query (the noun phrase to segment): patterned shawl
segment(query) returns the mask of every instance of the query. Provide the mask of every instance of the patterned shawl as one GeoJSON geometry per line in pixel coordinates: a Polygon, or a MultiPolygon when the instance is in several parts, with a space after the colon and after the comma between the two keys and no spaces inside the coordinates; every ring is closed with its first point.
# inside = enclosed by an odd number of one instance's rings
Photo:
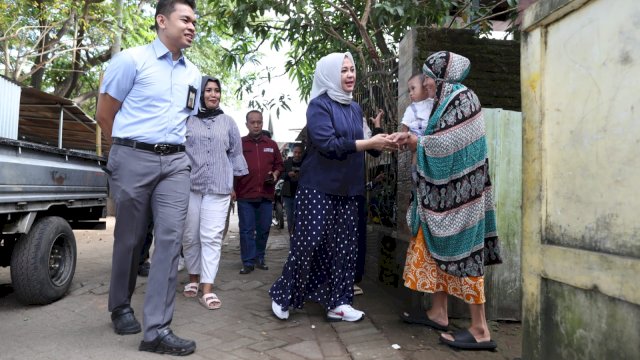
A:
{"type": "Polygon", "coordinates": [[[492,187],[489,177],[485,125],[480,103],[475,93],[460,83],[469,72],[470,62],[467,58],[450,52],[442,51],[429,56],[423,68],[424,74],[436,81],[436,97],[428,125],[418,144],[418,182],[414,199],[407,217],[415,237],[419,226],[422,226],[428,249],[441,270],[458,277],[484,276],[484,266],[501,263],[494,209],[492,187]]]}

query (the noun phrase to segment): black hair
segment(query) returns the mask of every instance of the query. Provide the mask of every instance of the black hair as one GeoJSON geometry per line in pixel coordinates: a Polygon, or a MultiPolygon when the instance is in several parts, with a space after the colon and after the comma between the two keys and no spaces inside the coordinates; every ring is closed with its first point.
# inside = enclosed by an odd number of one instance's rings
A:
{"type": "Polygon", "coordinates": [[[302,149],[304,152],[305,148],[304,144],[300,143],[294,143],[292,147],[292,149],[297,147],[302,149]]]}
{"type": "Polygon", "coordinates": [[[246,123],[248,123],[249,119],[249,114],[253,113],[257,113],[261,115],[262,117],[262,112],[258,110],[254,110],[256,109],[252,110],[251,109],[248,113],[247,111],[246,118],[246,123]]]}
{"type": "Polygon", "coordinates": [[[154,24],[151,28],[156,31],[159,29],[156,17],[161,14],[167,17],[171,16],[169,15],[174,12],[176,4],[184,4],[190,6],[195,12],[196,6],[195,0],[159,0],[156,6],[156,12],[154,18],[154,24]]]}

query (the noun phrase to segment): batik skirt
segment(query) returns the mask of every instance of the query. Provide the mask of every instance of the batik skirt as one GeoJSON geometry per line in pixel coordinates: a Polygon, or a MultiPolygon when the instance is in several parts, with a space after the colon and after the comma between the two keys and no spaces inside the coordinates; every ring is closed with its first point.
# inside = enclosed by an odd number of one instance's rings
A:
{"type": "Polygon", "coordinates": [[[456,297],[470,304],[481,304],[486,303],[484,289],[484,276],[472,277],[473,276],[464,277],[457,277],[449,274],[441,270],[431,255],[424,240],[422,227],[420,227],[416,237],[411,238],[407,253],[403,276],[405,286],[413,290],[428,293],[443,292],[456,297]]]}

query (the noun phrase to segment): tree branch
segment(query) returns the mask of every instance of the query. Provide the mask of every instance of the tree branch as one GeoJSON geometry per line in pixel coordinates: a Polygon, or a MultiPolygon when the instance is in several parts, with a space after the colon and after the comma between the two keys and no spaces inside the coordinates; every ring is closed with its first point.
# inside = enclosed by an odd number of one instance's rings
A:
{"type": "Polygon", "coordinates": [[[85,64],[83,67],[84,70],[86,70],[90,67],[92,67],[100,63],[104,63],[110,60],[112,55],[110,49],[108,49],[103,52],[97,55],[91,57],[87,57],[85,61],[84,60],[85,64]]]}
{"type": "MultiPolygon", "coordinates": [[[[72,51],[74,51],[74,49],[67,49],[59,51],[50,58],[45,61],[38,64],[35,64],[33,68],[29,72],[24,74],[24,75],[19,77],[16,81],[21,82],[28,78],[28,77],[32,75],[39,70],[52,62],[63,54],[72,51]]],[[[89,49],[88,47],[83,47],[79,50],[84,50],[89,49]]]]}
{"type": "Polygon", "coordinates": [[[387,45],[383,34],[382,31],[377,31],[373,33],[376,40],[376,44],[377,44],[380,51],[384,57],[388,57],[393,56],[393,55],[387,45]]]}
{"type": "Polygon", "coordinates": [[[353,43],[348,41],[345,39],[332,28],[328,26],[324,29],[323,30],[330,36],[343,43],[348,47],[356,51],[359,51],[358,47],[353,43]]]}
{"type": "Polygon", "coordinates": [[[361,37],[366,47],[370,57],[376,64],[380,64],[380,59],[375,47],[367,31],[366,27],[368,19],[368,15],[371,8],[371,0],[367,0],[366,4],[367,8],[363,11],[367,15],[361,20],[359,19],[355,10],[345,0],[341,0],[341,2],[348,12],[350,16],[356,24],[361,37]]]}
{"type": "Polygon", "coordinates": [[[87,92],[76,97],[72,99],[71,100],[76,104],[79,106],[83,105],[86,102],[97,96],[100,92],[97,90],[92,90],[88,92],[87,92]]]}
{"type": "Polygon", "coordinates": [[[362,26],[366,26],[366,25],[368,22],[371,10],[372,5],[373,5],[371,0],[367,0],[366,3],[364,12],[361,20],[360,21],[360,22],[362,26]]]}
{"type": "Polygon", "coordinates": [[[493,18],[498,16],[512,12],[516,10],[515,8],[510,8],[501,12],[489,15],[482,18],[477,19],[467,24],[465,27],[466,28],[473,25],[493,18]]]}
{"type": "Polygon", "coordinates": [[[451,28],[453,25],[455,21],[459,16],[459,15],[473,2],[469,1],[467,3],[454,14],[451,21],[447,27],[447,28],[451,28]]]}
{"type": "Polygon", "coordinates": [[[325,1],[336,10],[337,10],[342,13],[348,16],[350,16],[351,15],[347,9],[344,9],[340,7],[332,1],[325,1]]]}

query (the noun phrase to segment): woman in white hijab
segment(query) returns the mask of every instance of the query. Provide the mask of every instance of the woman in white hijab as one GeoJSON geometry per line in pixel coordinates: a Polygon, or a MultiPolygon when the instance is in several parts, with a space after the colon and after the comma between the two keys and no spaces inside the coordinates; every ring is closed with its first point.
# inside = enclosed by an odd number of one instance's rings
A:
{"type": "Polygon", "coordinates": [[[348,53],[331,53],[318,61],[315,72],[310,101],[307,111],[308,147],[300,169],[300,177],[294,205],[295,223],[290,243],[290,252],[281,275],[271,287],[272,309],[276,317],[283,320],[289,318],[289,307],[301,308],[307,299],[325,306],[328,321],[358,321],[364,317],[364,313],[352,307],[357,246],[358,216],[356,196],[364,194],[364,151],[396,150],[397,145],[386,138],[387,134],[380,134],[364,140],[363,114],[359,105],[351,100],[356,81],[355,67],[352,55],[348,53]]]}

